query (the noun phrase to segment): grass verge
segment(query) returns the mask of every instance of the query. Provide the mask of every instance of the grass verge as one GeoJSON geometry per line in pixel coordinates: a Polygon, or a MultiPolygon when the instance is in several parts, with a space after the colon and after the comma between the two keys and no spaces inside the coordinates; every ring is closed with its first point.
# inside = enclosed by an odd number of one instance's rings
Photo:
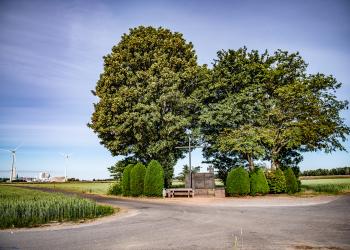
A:
{"type": "Polygon", "coordinates": [[[350,178],[339,178],[337,179],[333,178],[325,179],[321,178],[319,179],[305,179],[301,180],[302,182],[302,189],[318,193],[337,194],[345,193],[349,193],[350,191],[350,178]]]}
{"type": "Polygon", "coordinates": [[[302,188],[313,191],[319,193],[338,194],[342,193],[346,193],[350,192],[350,184],[341,183],[339,184],[316,184],[302,185],[302,188]]]}
{"type": "Polygon", "coordinates": [[[34,191],[6,185],[0,185],[0,228],[23,227],[31,227],[53,222],[77,221],[84,219],[90,219],[112,214],[114,213],[114,208],[109,206],[99,205],[94,201],[73,196],[68,196],[58,193],[48,193],[40,191],[34,191]]]}

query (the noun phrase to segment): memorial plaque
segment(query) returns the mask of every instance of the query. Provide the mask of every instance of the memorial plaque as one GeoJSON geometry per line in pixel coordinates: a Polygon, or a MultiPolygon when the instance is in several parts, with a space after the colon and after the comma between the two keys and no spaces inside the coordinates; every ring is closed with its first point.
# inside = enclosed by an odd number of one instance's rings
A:
{"type": "MultiPolygon", "coordinates": [[[[195,189],[214,189],[215,187],[215,180],[214,173],[192,173],[192,188],[195,189]]],[[[186,188],[190,188],[190,178],[189,174],[187,174],[185,180],[185,186],[186,188]]]]}

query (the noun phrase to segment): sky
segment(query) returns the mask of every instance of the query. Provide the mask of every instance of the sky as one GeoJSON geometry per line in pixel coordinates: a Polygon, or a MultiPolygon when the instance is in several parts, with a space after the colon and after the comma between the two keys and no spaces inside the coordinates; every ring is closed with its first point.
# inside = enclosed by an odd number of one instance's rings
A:
{"type": "MultiPolygon", "coordinates": [[[[350,1],[344,1],[180,1],[34,1],[0,0],[0,148],[9,149],[22,145],[17,152],[16,166],[20,176],[33,176],[38,171],[48,171],[54,176],[63,176],[65,163],[60,153],[68,153],[72,155],[68,163],[68,176],[82,179],[109,178],[108,168],[122,157],[112,157],[108,150],[101,146],[97,137],[86,125],[89,121],[93,110],[93,103],[98,101],[90,92],[95,86],[103,67],[103,56],[110,53],[111,49],[129,29],[140,25],[147,26],[164,27],[184,34],[185,40],[193,42],[198,58],[198,63],[211,65],[216,56],[217,51],[223,49],[237,49],[243,46],[253,49],[274,51],[280,49],[292,52],[299,51],[301,55],[309,64],[308,73],[320,72],[333,75],[344,85],[337,93],[338,99],[349,100],[350,86],[350,1]]],[[[301,170],[321,168],[350,166],[350,154],[346,152],[334,152],[328,155],[322,152],[304,153],[304,161],[300,164],[301,170]]],[[[0,176],[8,176],[12,161],[10,153],[0,149],[0,176]]],[[[203,158],[200,150],[194,150],[192,164],[196,166],[201,164],[203,158]]],[[[187,157],[177,162],[175,169],[176,175],[188,161],[187,157]]],[[[350,112],[346,111],[341,114],[350,125],[350,112]]],[[[349,136],[344,145],[350,151],[349,136]]]]}

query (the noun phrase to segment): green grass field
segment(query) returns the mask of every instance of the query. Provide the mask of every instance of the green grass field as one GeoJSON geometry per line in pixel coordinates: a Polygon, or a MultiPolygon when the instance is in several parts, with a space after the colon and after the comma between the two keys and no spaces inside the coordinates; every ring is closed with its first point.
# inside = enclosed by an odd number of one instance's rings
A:
{"type": "Polygon", "coordinates": [[[323,179],[307,179],[301,180],[303,186],[304,185],[310,185],[323,184],[321,185],[328,184],[350,184],[350,178],[336,178],[326,179],[321,178],[323,179]]]}
{"type": "Polygon", "coordinates": [[[103,194],[107,194],[108,189],[109,185],[113,182],[67,182],[65,183],[16,183],[16,185],[20,186],[41,187],[53,189],[57,190],[70,191],[80,193],[86,193],[103,194]]]}
{"type": "Polygon", "coordinates": [[[114,214],[114,209],[109,206],[98,205],[94,201],[73,196],[68,196],[58,193],[49,193],[41,191],[31,190],[8,185],[0,185],[0,228],[23,227],[29,227],[52,222],[73,221],[84,219],[89,219],[111,214],[114,214]]]}
{"type": "Polygon", "coordinates": [[[324,178],[320,179],[313,179],[301,180],[302,184],[302,188],[305,190],[309,190],[320,193],[327,193],[334,194],[345,193],[349,193],[350,191],[350,178],[335,178],[327,179],[324,178]]]}

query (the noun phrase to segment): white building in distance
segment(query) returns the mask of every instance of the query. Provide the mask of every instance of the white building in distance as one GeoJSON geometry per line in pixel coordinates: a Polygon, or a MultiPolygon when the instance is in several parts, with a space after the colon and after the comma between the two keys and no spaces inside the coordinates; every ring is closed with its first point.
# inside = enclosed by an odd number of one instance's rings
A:
{"type": "Polygon", "coordinates": [[[47,172],[40,172],[39,174],[38,181],[44,182],[48,182],[50,178],[50,174],[47,172]]]}

